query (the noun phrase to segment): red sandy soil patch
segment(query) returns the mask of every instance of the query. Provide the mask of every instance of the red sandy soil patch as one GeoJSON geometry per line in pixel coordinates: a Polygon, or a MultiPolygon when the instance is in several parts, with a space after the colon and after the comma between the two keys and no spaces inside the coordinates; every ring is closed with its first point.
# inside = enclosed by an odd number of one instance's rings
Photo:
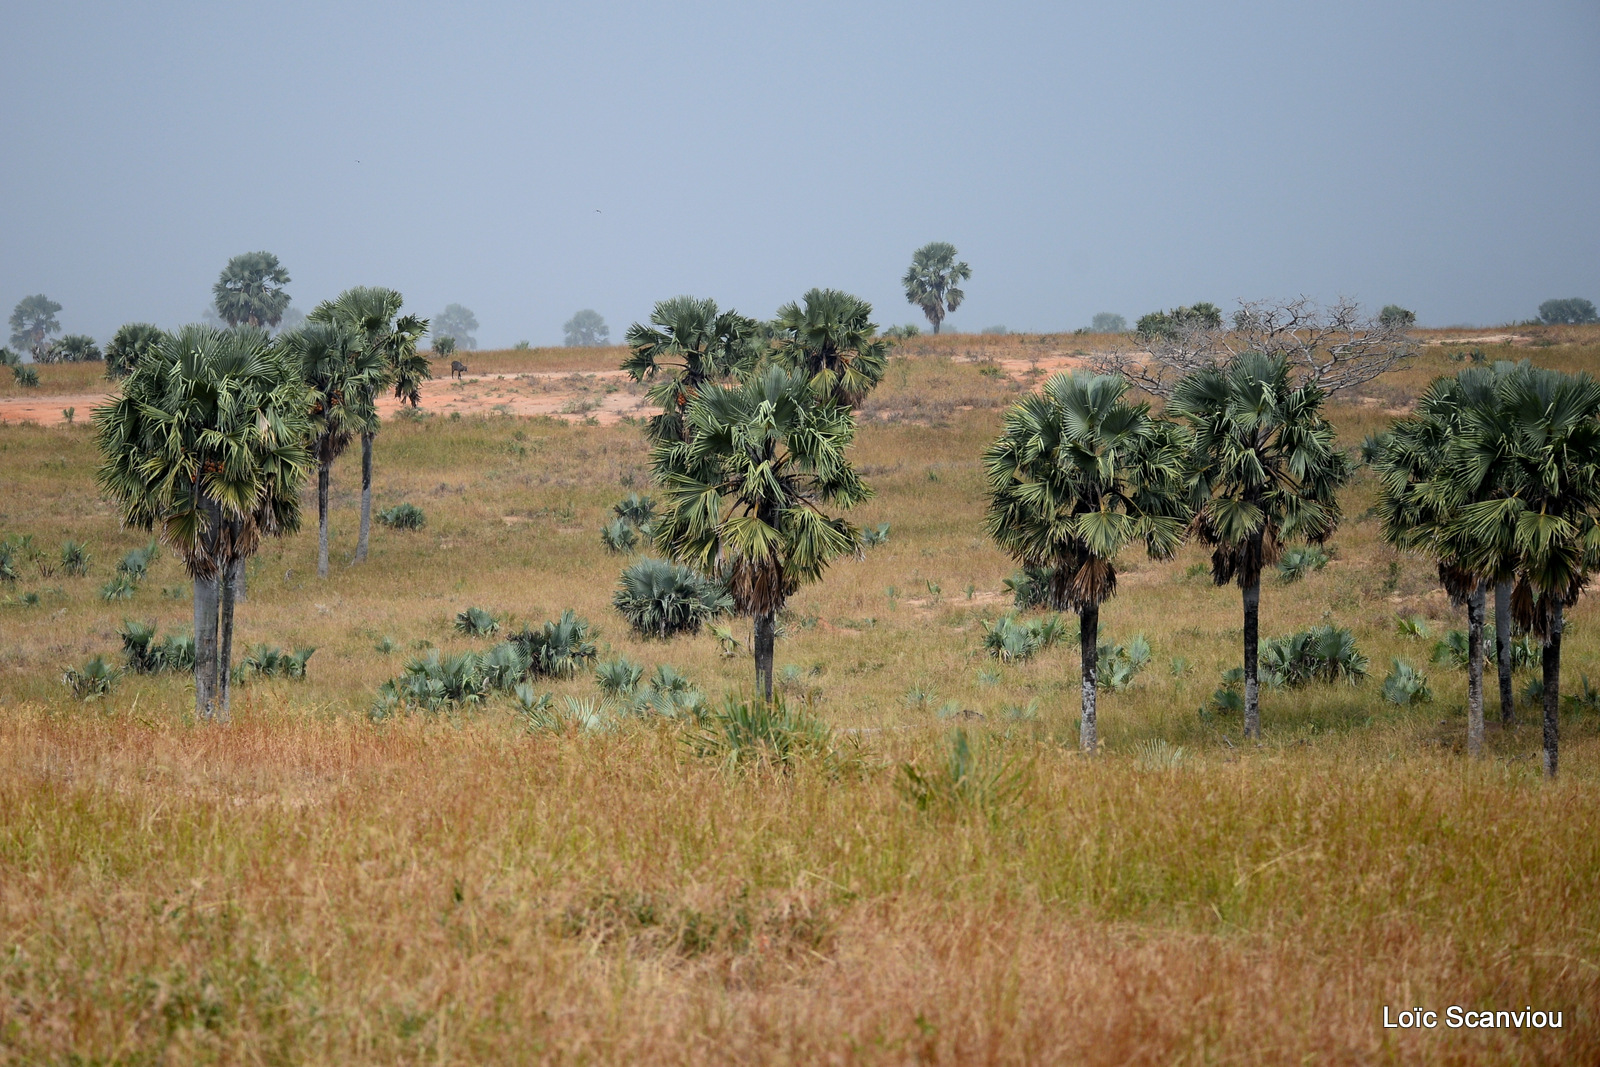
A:
{"type": "MultiPolygon", "coordinates": [[[[643,388],[629,381],[625,373],[617,370],[582,373],[564,371],[464,375],[461,379],[439,378],[425,386],[422,410],[438,414],[478,414],[498,411],[521,416],[547,416],[577,420],[591,418],[603,425],[614,424],[629,415],[645,417],[650,411],[643,405],[643,388]]],[[[88,421],[91,408],[105,402],[113,393],[103,391],[68,395],[58,394],[0,399],[0,423],[60,424],[65,421],[63,408],[74,407],[76,420],[88,421]]],[[[378,402],[381,416],[393,417],[400,403],[387,395],[378,402]]]]}

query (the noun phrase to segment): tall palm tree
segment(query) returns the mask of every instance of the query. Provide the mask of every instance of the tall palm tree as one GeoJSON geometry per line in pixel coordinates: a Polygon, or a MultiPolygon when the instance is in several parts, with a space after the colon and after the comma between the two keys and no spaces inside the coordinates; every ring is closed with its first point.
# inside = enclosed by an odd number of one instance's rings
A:
{"type": "Polygon", "coordinates": [[[49,336],[60,331],[61,327],[56,316],[63,306],[40,293],[24,297],[15,307],[10,317],[11,343],[29,351],[37,361],[49,345],[49,336]]]}
{"type": "Polygon", "coordinates": [[[226,576],[258,547],[262,537],[292,532],[300,526],[299,487],[310,466],[304,384],[297,365],[259,329],[218,330],[194,325],[168,337],[134,367],[119,395],[94,410],[93,419],[102,460],[96,479],[102,491],[117,504],[127,525],[156,532],[182,559],[194,583],[196,712],[201,718],[228,718],[234,599],[226,576]]]}
{"type": "Polygon", "coordinates": [[[682,440],[687,432],[686,407],[706,384],[721,382],[756,362],[755,321],[730,309],[720,313],[714,300],[681,296],[656,303],[648,325],[634,322],[624,338],[630,350],[621,367],[636,381],[655,381],[647,395],[662,411],[649,420],[647,431],[653,442],[682,440]]]}
{"type": "Polygon", "coordinates": [[[805,373],[814,393],[853,408],[882,380],[887,368],[887,345],[876,336],[877,326],[871,321],[872,307],[867,301],[835,289],[813,289],[805,293],[801,303],[790,302],[779,309],[775,323],[780,332],[774,347],[774,357],[788,367],[805,373]]]}
{"type": "Polygon", "coordinates": [[[1591,377],[1522,365],[1496,379],[1497,406],[1468,409],[1443,485],[1451,489],[1453,514],[1444,531],[1468,565],[1486,573],[1507,558],[1515,560],[1516,583],[1511,603],[1518,620],[1542,638],[1543,754],[1546,774],[1557,775],[1559,752],[1560,661],[1566,609],[1575,603],[1592,573],[1600,566],[1600,384],[1591,377]]]}
{"type": "Polygon", "coordinates": [[[291,279],[274,254],[262,251],[241,254],[233,257],[224,268],[213,288],[215,308],[222,319],[231,326],[245,325],[274,328],[281,322],[291,298],[284,288],[291,279]]]}
{"type": "Polygon", "coordinates": [[[985,523],[989,536],[1024,566],[1044,568],[1050,573],[1050,605],[1079,613],[1082,674],[1081,748],[1091,755],[1097,748],[1096,692],[1099,606],[1116,592],[1116,556],[1131,542],[1142,537],[1152,558],[1169,558],[1179,546],[1191,514],[1183,469],[1188,443],[1180,427],[1150,415],[1148,404],[1128,401],[1129,382],[1121,376],[1078,373],[1052,376],[1041,394],[1029,394],[1007,412],[1003,431],[984,453],[990,501],[985,523]]]}
{"type": "MultiPolygon", "coordinates": [[[[1463,435],[1468,412],[1480,412],[1491,421],[1498,419],[1497,375],[1509,372],[1509,363],[1496,368],[1467,368],[1455,376],[1436,379],[1420,399],[1413,415],[1398,421],[1377,439],[1373,464],[1380,486],[1377,508],[1384,539],[1401,550],[1425,552],[1435,560],[1441,584],[1456,605],[1465,607],[1468,621],[1468,751],[1481,756],[1484,730],[1483,635],[1487,589],[1500,586],[1511,574],[1515,561],[1503,556],[1493,559],[1488,570],[1479,570],[1468,557],[1467,548],[1452,525],[1461,502],[1458,486],[1453,483],[1453,452],[1463,435]]],[[[1508,621],[1497,622],[1497,642],[1509,653],[1508,621]]],[[[1509,688],[1509,656],[1500,657],[1502,697],[1509,688]]],[[[1479,481],[1479,491],[1494,493],[1496,487],[1479,481]]]]}
{"type": "Polygon", "coordinates": [[[1284,542],[1293,538],[1321,544],[1335,532],[1341,515],[1336,493],[1352,472],[1349,457],[1335,446],[1335,432],[1321,411],[1325,393],[1312,381],[1293,387],[1285,358],[1245,351],[1223,365],[1203,368],[1183,378],[1175,388],[1168,411],[1186,420],[1192,428],[1191,485],[1195,514],[1191,530],[1212,552],[1212,580],[1219,586],[1234,580],[1241,589],[1243,602],[1245,689],[1244,729],[1246,737],[1260,737],[1258,666],[1260,573],[1278,559],[1284,542]]]}
{"type": "Polygon", "coordinates": [[[818,580],[833,559],[859,549],[860,531],[845,520],[825,514],[825,504],[847,509],[872,495],[845,455],[856,431],[852,413],[831,401],[816,401],[804,375],[768,365],[734,386],[701,388],[684,408],[689,439],[660,441],[652,452],[653,473],[663,489],[664,512],[656,522],[655,543],[675,560],[725,580],[738,610],[753,617],[756,685],[768,701],[772,698],[775,621],[790,595],[804,583],[818,580]]]}
{"type": "Polygon", "coordinates": [[[128,323],[119,328],[105,349],[106,377],[113,379],[119,379],[127,376],[138,362],[161,343],[166,334],[159,328],[149,323],[128,323]]]}
{"type": "Polygon", "coordinates": [[[373,417],[373,397],[384,382],[388,369],[380,354],[364,346],[362,336],[341,322],[308,321],[302,328],[284,333],[281,342],[289,358],[295,361],[307,391],[309,447],[318,467],[318,577],[327,578],[329,571],[329,496],[332,464],[355,436],[369,425],[373,417]]]}
{"type": "Polygon", "coordinates": [[[355,562],[364,562],[368,555],[371,521],[371,493],[374,440],[381,426],[376,406],[376,391],[392,384],[396,398],[414,408],[420,404],[421,383],[432,378],[429,360],[418,351],[419,342],[428,331],[429,321],[410,315],[399,315],[404,299],[398,291],[381,287],[353,287],[334,300],[321,303],[308,315],[308,322],[339,322],[360,334],[364,348],[380,354],[388,371],[383,379],[366,382],[374,393],[366,398],[367,421],[360,429],[362,452],[362,481],[360,522],[355,562]]]}
{"type": "Polygon", "coordinates": [[[956,311],[966,296],[957,284],[971,278],[971,269],[967,263],[957,261],[957,249],[949,242],[932,242],[914,251],[912,263],[902,280],[908,302],[921,308],[932,325],[934,334],[939,334],[941,324],[947,313],[956,311]]]}

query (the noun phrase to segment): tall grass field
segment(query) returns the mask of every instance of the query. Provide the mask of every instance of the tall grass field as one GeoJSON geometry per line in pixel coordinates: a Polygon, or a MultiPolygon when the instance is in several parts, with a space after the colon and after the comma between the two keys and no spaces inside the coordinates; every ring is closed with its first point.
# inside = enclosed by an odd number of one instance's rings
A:
{"type": "MultiPolygon", "coordinates": [[[[1101,608],[1102,642],[1150,649],[1124,686],[1100,693],[1100,753],[1079,754],[1076,640],[1013,662],[987,654],[984,634],[1013,608],[1013,564],[984,537],[981,456],[1009,403],[1094,338],[951,335],[903,343],[863,412],[853,458],[876,494],[849,517],[888,536],[793,596],[776,649],[785,706],[827,725],[825,743],[790,762],[732,763],[691,718],[625,717],[590,730],[574,715],[540,719],[504,695],[431,713],[372,714],[380,688],[414,658],[486,650],[501,638],[460,633],[456,615],[478,606],[512,629],[575,612],[595,626],[598,659],[674,668],[717,707],[752,691],[749,620],[664,641],[634,637],[610,600],[629,557],[600,542],[617,500],[652,491],[644,433],[633,420],[448,413],[449,381],[429,384],[421,417],[386,420],[375,446],[374,512],[409,503],[426,515],[420,530],[374,526],[370,560],[355,565],[360,450],[335,466],[332,575],[317,580],[314,491],[300,534],[268,543],[250,566],[234,650],[314,648],[303,678],[253,671],[235,683],[231,726],[197,723],[187,674],[121,672],[104,695],[75,695],[62,676],[96,656],[120,669],[125,621],[180,635],[191,625],[190,586],[170,550],[110,600],[118,562],[149,536],[123,528],[93,483],[97,459],[85,405],[72,425],[0,424],[0,535],[20,545],[0,609],[0,1064],[932,1063],[1279,1064],[1600,1063],[1600,617],[1589,595],[1568,616],[1560,778],[1541,776],[1539,714],[1519,671],[1517,721],[1503,729],[1490,664],[1485,758],[1466,756],[1466,674],[1438,644],[1466,624],[1427,563],[1381,543],[1369,470],[1342,494],[1344,518],[1323,565],[1263,580],[1261,635],[1275,638],[1326,623],[1349,628],[1368,665],[1365,679],[1262,691],[1263,740],[1245,743],[1224,673],[1242,662],[1240,591],[1213,585],[1200,547],[1161,564],[1126,553],[1116,596],[1101,608]],[[1450,1009],[1560,1012],[1561,1027],[1450,1027],[1450,1009]],[[1427,694],[1397,704],[1384,690],[1397,659],[1426,676],[1427,694]],[[1417,1008],[1439,1013],[1434,1028],[1384,1025],[1417,1008]],[[88,548],[86,574],[61,566],[65,540],[88,548]]],[[[1426,344],[1410,363],[1329,406],[1351,452],[1469,354],[1600,371],[1600,331],[1531,330],[1518,344],[1426,344]]],[[[469,354],[474,373],[614,371],[623,350],[469,354]]],[[[536,686],[554,709],[598,706],[602,693],[589,670],[536,686]]],[[[41,394],[101,389],[77,367],[44,366],[41,394]]]]}

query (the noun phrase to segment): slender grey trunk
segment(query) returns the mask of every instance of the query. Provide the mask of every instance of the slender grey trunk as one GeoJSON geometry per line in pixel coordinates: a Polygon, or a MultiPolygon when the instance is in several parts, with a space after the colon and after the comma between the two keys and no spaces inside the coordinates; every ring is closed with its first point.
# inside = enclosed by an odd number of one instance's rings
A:
{"type": "Polygon", "coordinates": [[[1243,588],[1244,668],[1245,672],[1244,693],[1244,737],[1260,739],[1260,719],[1258,669],[1260,582],[1258,574],[1243,588]]]}
{"type": "Polygon", "coordinates": [[[1514,720],[1514,699],[1512,679],[1511,614],[1511,604],[1512,582],[1508,580],[1495,584],[1494,610],[1496,637],[1496,651],[1502,726],[1510,726],[1514,720]]]}
{"type": "Polygon", "coordinates": [[[1080,610],[1080,641],[1082,706],[1080,728],[1080,748],[1085,754],[1093,755],[1098,751],[1097,712],[1098,605],[1091,605],[1080,610]]]}
{"type": "Polygon", "coordinates": [[[769,703],[773,698],[773,674],[775,635],[775,616],[771,612],[756,615],[754,621],[754,648],[757,689],[769,703]]]}
{"type": "Polygon", "coordinates": [[[1562,608],[1558,605],[1554,610],[1543,645],[1543,760],[1547,777],[1555,778],[1558,770],[1560,681],[1560,657],[1564,621],[1562,608]]]}
{"type": "Polygon", "coordinates": [[[331,461],[324,460],[319,464],[318,475],[318,517],[319,523],[318,546],[318,577],[324,579],[328,578],[329,568],[329,535],[328,531],[329,515],[329,492],[331,473],[331,461]]]}
{"type": "Polygon", "coordinates": [[[238,602],[243,602],[247,600],[247,579],[244,560],[238,560],[232,571],[231,580],[233,597],[238,602]]]}
{"type": "Polygon", "coordinates": [[[1483,688],[1484,658],[1483,634],[1486,594],[1485,585],[1479,584],[1467,598],[1469,673],[1468,709],[1468,753],[1475,758],[1481,756],[1484,732],[1484,692],[1483,688]]]}
{"type": "Polygon", "coordinates": [[[221,580],[220,645],[218,656],[218,676],[221,696],[218,717],[223,724],[231,723],[231,657],[234,622],[235,598],[235,582],[229,579],[243,569],[243,559],[229,563],[225,577],[221,580]]]}
{"type": "Polygon", "coordinates": [[[371,520],[371,493],[374,433],[362,433],[362,462],[361,507],[357,550],[355,556],[355,562],[363,562],[367,559],[371,520]]]}
{"type": "Polygon", "coordinates": [[[215,576],[208,578],[196,578],[194,584],[195,678],[196,712],[202,720],[211,720],[215,711],[217,679],[219,579],[215,576]]]}

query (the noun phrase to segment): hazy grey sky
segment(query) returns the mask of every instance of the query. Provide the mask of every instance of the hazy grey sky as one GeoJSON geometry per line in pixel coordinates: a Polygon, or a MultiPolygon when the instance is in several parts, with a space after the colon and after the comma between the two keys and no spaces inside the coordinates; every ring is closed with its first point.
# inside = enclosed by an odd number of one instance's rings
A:
{"type": "Polygon", "coordinates": [[[846,288],[874,302],[880,324],[918,320],[897,284],[914,248],[930,240],[952,240],[975,271],[955,328],[1072,329],[1103,309],[1130,316],[1180,303],[1306,294],[1412,306],[1425,325],[1527,318],[1545,297],[1600,294],[1600,3],[1569,2],[1085,3],[624,4],[214,3],[10,4],[0,83],[5,161],[0,167],[0,305],[41,290],[63,304],[63,327],[102,338],[129,319],[172,325],[198,318],[229,255],[264,248],[281,256],[301,309],[356,283],[394,286],[423,315],[459,301],[478,313],[481,344],[559,343],[561,324],[580,306],[600,310],[617,338],[659,298],[692,292],[762,317],[814,285],[846,288]]]}

